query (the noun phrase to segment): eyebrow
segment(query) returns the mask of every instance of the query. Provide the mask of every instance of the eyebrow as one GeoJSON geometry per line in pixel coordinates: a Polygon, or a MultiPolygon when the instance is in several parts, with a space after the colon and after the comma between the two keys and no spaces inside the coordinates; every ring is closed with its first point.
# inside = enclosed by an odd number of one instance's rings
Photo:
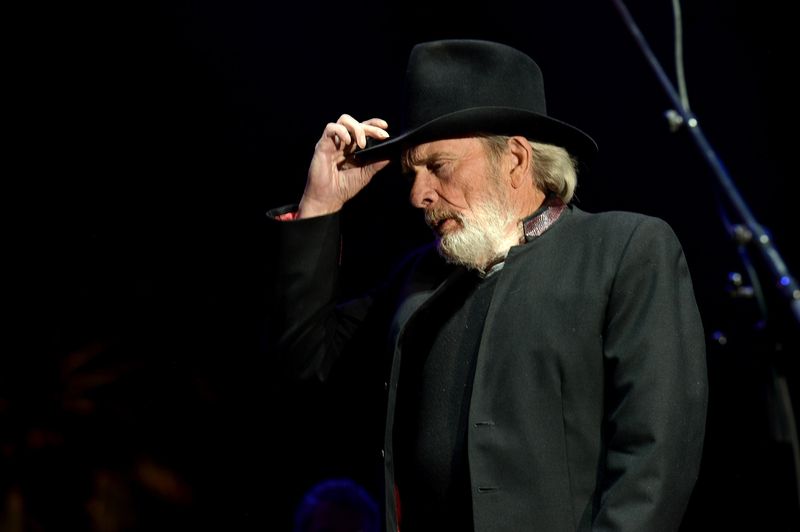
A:
{"type": "Polygon", "coordinates": [[[418,166],[423,165],[435,160],[442,159],[452,159],[456,157],[456,155],[449,152],[437,151],[424,156],[421,156],[419,152],[415,147],[406,151],[402,158],[402,168],[404,172],[409,172],[413,166],[418,166]]]}

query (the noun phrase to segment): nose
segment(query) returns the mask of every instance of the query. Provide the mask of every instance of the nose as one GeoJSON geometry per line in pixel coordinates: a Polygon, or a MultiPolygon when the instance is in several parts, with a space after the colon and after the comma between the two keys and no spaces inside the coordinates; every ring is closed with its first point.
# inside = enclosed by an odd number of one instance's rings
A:
{"type": "Polygon", "coordinates": [[[413,181],[410,193],[410,203],[417,208],[427,208],[439,198],[435,188],[433,179],[429,172],[422,170],[416,172],[413,181]]]}

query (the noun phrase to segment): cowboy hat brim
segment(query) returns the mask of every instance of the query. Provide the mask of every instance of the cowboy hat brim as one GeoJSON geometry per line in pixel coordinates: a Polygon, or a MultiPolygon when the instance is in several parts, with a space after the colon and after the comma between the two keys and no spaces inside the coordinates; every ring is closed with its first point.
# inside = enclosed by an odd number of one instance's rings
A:
{"type": "Polygon", "coordinates": [[[431,141],[461,137],[474,134],[522,135],[531,140],[563,147],[580,161],[585,162],[597,153],[597,145],[591,137],[582,131],[562,121],[534,112],[516,108],[500,107],[476,107],[460,110],[440,116],[426,123],[383,141],[370,140],[367,147],[354,153],[354,157],[363,163],[396,158],[407,148],[431,141]]]}

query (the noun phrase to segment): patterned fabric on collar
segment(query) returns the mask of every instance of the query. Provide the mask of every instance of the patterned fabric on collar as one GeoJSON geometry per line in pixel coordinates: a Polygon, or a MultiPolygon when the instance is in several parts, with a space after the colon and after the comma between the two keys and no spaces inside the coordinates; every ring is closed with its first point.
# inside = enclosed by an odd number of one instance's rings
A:
{"type": "Polygon", "coordinates": [[[530,216],[522,220],[525,241],[528,242],[540,236],[551,227],[552,224],[558,219],[565,209],[566,205],[559,197],[554,194],[550,194],[545,200],[542,206],[530,216]]]}

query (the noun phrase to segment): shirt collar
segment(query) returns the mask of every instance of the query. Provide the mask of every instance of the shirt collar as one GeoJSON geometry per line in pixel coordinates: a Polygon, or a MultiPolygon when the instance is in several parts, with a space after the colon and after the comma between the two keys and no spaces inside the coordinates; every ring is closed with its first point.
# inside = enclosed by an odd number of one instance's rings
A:
{"type": "MultiPolygon", "coordinates": [[[[539,208],[533,213],[521,221],[524,234],[525,244],[539,237],[551,227],[566,209],[566,205],[561,198],[552,193],[549,193],[539,208]]],[[[486,278],[499,271],[504,267],[505,259],[491,266],[485,273],[479,273],[480,278],[486,278]]]]}
{"type": "Polygon", "coordinates": [[[566,208],[566,204],[557,195],[550,193],[545,199],[540,208],[530,215],[522,220],[522,224],[525,240],[525,242],[529,242],[539,237],[550,228],[561,215],[566,208]]]}

